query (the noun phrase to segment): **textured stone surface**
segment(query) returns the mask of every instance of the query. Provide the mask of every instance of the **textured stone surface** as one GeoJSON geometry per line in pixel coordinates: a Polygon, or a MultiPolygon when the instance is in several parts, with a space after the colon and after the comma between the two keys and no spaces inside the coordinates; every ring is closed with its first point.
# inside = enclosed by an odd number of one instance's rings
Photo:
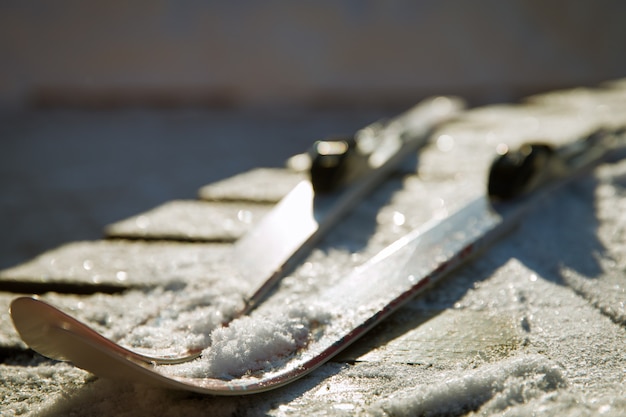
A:
{"type": "Polygon", "coordinates": [[[223,203],[180,200],[169,202],[149,211],[109,225],[106,229],[106,236],[120,238],[205,241],[214,241],[231,242],[242,236],[249,229],[265,214],[269,211],[271,205],[236,203],[223,203]]]}
{"type": "MultiPolygon", "coordinates": [[[[9,352],[13,350],[22,350],[26,349],[26,345],[21,340],[15,329],[14,329],[10,314],[9,307],[12,300],[20,294],[13,294],[2,292],[0,295],[0,351],[3,350],[9,352]]],[[[1,354],[3,357],[7,354],[1,354]]]]}
{"type": "Polygon", "coordinates": [[[55,407],[76,395],[95,378],[91,375],[68,364],[56,363],[40,358],[29,358],[25,355],[0,364],[0,379],[2,383],[2,404],[0,409],[3,416],[36,415],[55,415],[50,413],[55,407]]]}
{"type": "Polygon", "coordinates": [[[70,285],[97,287],[149,287],[159,285],[169,285],[189,281],[207,280],[207,285],[215,278],[221,274],[219,261],[228,253],[229,246],[212,243],[147,242],[136,241],[100,240],[70,243],[45,253],[31,261],[0,272],[0,286],[10,286],[16,283],[32,284],[35,291],[40,292],[49,287],[48,291],[54,291],[56,286],[70,285]]]}
{"type": "Polygon", "coordinates": [[[304,178],[303,174],[290,171],[286,169],[272,168],[258,168],[234,176],[215,183],[206,185],[199,190],[200,199],[222,201],[247,201],[272,203],[276,203],[290,191],[298,182],[304,178]]]}

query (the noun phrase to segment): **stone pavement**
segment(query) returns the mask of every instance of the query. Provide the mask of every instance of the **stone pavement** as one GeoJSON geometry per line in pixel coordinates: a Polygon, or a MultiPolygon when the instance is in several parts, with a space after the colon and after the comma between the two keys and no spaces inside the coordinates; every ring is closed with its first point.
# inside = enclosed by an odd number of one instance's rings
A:
{"type": "MultiPolygon", "coordinates": [[[[17,295],[35,293],[85,321],[110,337],[120,339],[132,328],[163,307],[153,294],[176,293],[182,286],[228,279],[220,262],[232,242],[254,224],[300,177],[286,169],[242,169],[197,190],[197,198],[173,199],[109,220],[103,236],[64,244],[0,271],[0,341],[1,415],[147,416],[152,415],[467,415],[626,415],[626,306],[626,245],[626,216],[626,161],[611,160],[554,194],[530,214],[522,226],[476,260],[453,273],[439,285],[407,305],[341,355],[299,381],[275,391],[246,397],[213,397],[97,378],[69,364],[48,360],[27,349],[12,328],[7,306],[17,295]]],[[[552,92],[528,98],[520,104],[491,105],[471,110],[434,133],[431,144],[419,154],[417,169],[408,166],[387,181],[334,230],[258,309],[277,312],[285,302],[319,289],[319,281],[330,283],[414,228],[434,218],[442,218],[484,191],[486,173],[498,144],[514,145],[540,139],[559,144],[575,140],[598,127],[626,126],[626,81],[617,81],[594,87],[552,92]]],[[[303,149],[304,140],[283,151],[282,158],[303,149]]],[[[351,126],[349,122],[336,120],[323,127],[351,126]]],[[[255,144],[257,150],[278,145],[272,142],[255,144]]],[[[78,172],[84,167],[78,158],[70,161],[78,172]]],[[[77,188],[89,186],[79,177],[73,179],[77,188]]],[[[293,132],[312,126],[294,122],[293,132]]],[[[183,175],[169,171],[162,175],[166,184],[170,176],[183,175]]],[[[75,206],[77,216],[87,215],[75,206]]],[[[245,157],[254,158],[254,148],[245,157]]]]}

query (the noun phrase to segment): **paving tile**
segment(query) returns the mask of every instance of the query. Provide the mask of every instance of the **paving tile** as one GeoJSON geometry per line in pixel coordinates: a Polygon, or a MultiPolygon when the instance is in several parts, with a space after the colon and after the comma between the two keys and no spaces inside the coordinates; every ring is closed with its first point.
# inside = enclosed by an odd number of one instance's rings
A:
{"type": "Polygon", "coordinates": [[[166,203],[149,211],[112,224],[106,227],[106,233],[107,237],[140,239],[209,241],[232,242],[240,237],[271,209],[271,205],[255,204],[240,202],[233,203],[184,200],[179,200],[166,203]]]}
{"type": "Polygon", "coordinates": [[[202,187],[199,191],[199,198],[214,201],[247,201],[261,203],[276,203],[290,191],[300,181],[304,178],[304,174],[285,169],[273,168],[257,168],[229,178],[202,187]]]}
{"type": "Polygon", "coordinates": [[[429,366],[433,364],[440,366],[453,366],[457,363],[476,361],[478,357],[485,362],[495,361],[515,354],[522,344],[522,329],[517,325],[515,316],[497,315],[489,311],[464,311],[452,309],[438,311],[420,311],[409,307],[401,310],[360,342],[354,348],[342,355],[341,359],[363,362],[386,363],[399,363],[429,366]]]}
{"type": "Polygon", "coordinates": [[[626,211],[626,161],[622,160],[611,164],[606,164],[598,169],[596,174],[597,182],[594,208],[597,224],[597,244],[592,255],[598,264],[598,269],[594,271],[582,270],[566,266],[563,270],[563,280],[584,298],[614,321],[622,325],[626,325],[626,282],[624,278],[624,270],[626,270],[626,217],[617,214],[626,211]]]}
{"type": "MultiPolygon", "coordinates": [[[[466,135],[476,138],[473,142],[475,146],[491,146],[491,152],[495,151],[496,146],[502,143],[511,146],[518,146],[525,142],[532,141],[546,141],[557,145],[571,142],[596,129],[605,121],[596,114],[572,108],[563,104],[558,100],[535,100],[518,104],[501,104],[486,106],[470,110],[461,117],[459,121],[451,126],[455,133],[462,137],[466,135]]],[[[621,115],[621,109],[606,106],[606,115],[621,115]]],[[[601,96],[594,96],[596,106],[604,103],[601,96]]],[[[480,157],[478,152],[474,157],[480,157]]]]}
{"type": "Polygon", "coordinates": [[[600,86],[601,87],[616,89],[619,89],[626,90],[626,78],[623,78],[619,79],[611,80],[601,83],[600,86]]]}
{"type": "Polygon", "coordinates": [[[20,287],[21,292],[70,291],[80,291],[88,288],[113,291],[133,287],[147,287],[204,281],[208,284],[213,280],[228,274],[219,261],[225,257],[229,250],[229,245],[208,243],[150,242],[113,240],[100,240],[69,243],[18,266],[0,271],[0,288],[5,290],[20,287]]]}
{"type": "Polygon", "coordinates": [[[36,416],[49,415],[49,411],[58,403],[64,401],[85,387],[94,377],[86,372],[65,363],[52,362],[38,357],[32,358],[28,356],[15,358],[11,363],[0,363],[0,394],[2,398],[0,405],[0,415],[5,416],[36,416]]]}
{"type": "MultiPolygon", "coordinates": [[[[626,90],[624,87],[626,81],[620,80],[612,83],[606,83],[603,88],[594,88],[582,87],[553,91],[530,97],[526,100],[530,103],[562,108],[569,112],[573,117],[569,118],[575,122],[586,119],[595,121],[596,125],[601,125],[609,127],[614,126],[623,126],[626,121],[626,90]]],[[[567,128],[567,124],[563,124],[563,127],[567,128]]]]}
{"type": "Polygon", "coordinates": [[[21,339],[17,333],[13,325],[10,314],[9,307],[12,300],[19,296],[19,294],[4,293],[0,293],[0,352],[5,351],[9,352],[11,351],[26,350],[27,346],[21,339]]]}

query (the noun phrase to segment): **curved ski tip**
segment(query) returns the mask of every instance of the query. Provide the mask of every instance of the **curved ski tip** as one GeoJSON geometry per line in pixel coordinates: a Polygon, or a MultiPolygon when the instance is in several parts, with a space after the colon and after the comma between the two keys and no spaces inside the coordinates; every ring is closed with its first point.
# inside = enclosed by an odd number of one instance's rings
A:
{"type": "Polygon", "coordinates": [[[35,296],[24,296],[16,298],[12,301],[10,305],[9,312],[16,328],[18,327],[16,321],[20,323],[29,316],[32,312],[32,308],[37,308],[42,302],[35,296]]]}

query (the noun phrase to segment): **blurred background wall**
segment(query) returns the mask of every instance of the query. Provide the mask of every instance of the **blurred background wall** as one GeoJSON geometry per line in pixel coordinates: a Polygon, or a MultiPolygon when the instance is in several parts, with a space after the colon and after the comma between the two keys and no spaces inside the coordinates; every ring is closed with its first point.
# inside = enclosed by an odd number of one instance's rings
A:
{"type": "Polygon", "coordinates": [[[428,94],[455,93],[479,102],[508,100],[545,89],[589,84],[626,75],[626,2],[619,0],[502,0],[421,0],[213,1],[147,0],[126,1],[94,0],[21,1],[0,0],[0,105],[46,105],[110,106],[125,105],[263,105],[268,104],[331,105],[406,104],[428,94]]]}

